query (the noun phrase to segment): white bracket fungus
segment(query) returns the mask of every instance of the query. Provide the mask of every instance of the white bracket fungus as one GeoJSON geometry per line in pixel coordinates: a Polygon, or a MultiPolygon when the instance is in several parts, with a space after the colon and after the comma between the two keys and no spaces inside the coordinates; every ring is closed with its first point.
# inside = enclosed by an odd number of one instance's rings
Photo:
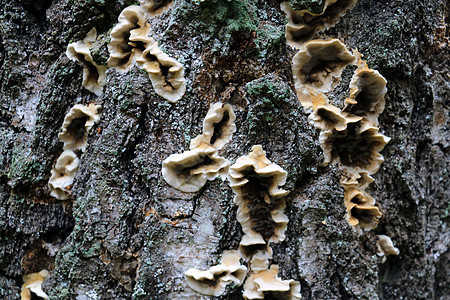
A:
{"type": "MultiPolygon", "coordinates": [[[[277,277],[278,265],[270,266],[273,251],[268,243],[273,242],[280,242],[284,240],[287,227],[288,219],[284,213],[285,205],[284,198],[289,192],[279,188],[286,183],[287,173],[281,167],[270,162],[262,149],[261,145],[255,145],[249,154],[239,158],[229,170],[229,177],[230,185],[235,193],[234,203],[238,206],[237,219],[241,224],[244,234],[239,247],[239,251],[225,251],[223,257],[221,265],[212,267],[207,271],[202,271],[195,269],[189,269],[185,274],[187,284],[197,292],[207,295],[219,296],[223,293],[227,284],[233,282],[238,285],[242,284],[248,270],[239,264],[240,254],[249,264],[249,274],[244,285],[243,299],[263,299],[268,296],[277,299],[301,299],[300,288],[300,282],[292,280],[282,280],[277,277]],[[240,274],[233,271],[240,270],[240,274]]],[[[234,114],[229,106],[218,104],[213,104],[210,109],[204,123],[204,133],[196,138],[198,139],[190,145],[196,149],[214,146],[221,147],[228,141],[234,131],[234,114]],[[220,129],[214,138],[217,127],[229,128],[227,130],[220,129]],[[218,142],[221,136],[224,141],[218,142]]]]}
{"type": "Polygon", "coordinates": [[[370,230],[376,228],[380,218],[382,214],[379,210],[375,205],[375,199],[366,193],[362,191],[358,190],[354,188],[347,188],[343,190],[345,191],[344,202],[347,209],[347,219],[350,224],[356,228],[360,228],[364,230],[370,230]]]}
{"type": "Polygon", "coordinates": [[[151,42],[152,40],[147,37],[149,30],[149,25],[146,21],[145,16],[145,11],[140,6],[132,5],[125,8],[118,17],[118,23],[111,32],[111,41],[108,45],[108,50],[110,54],[110,57],[108,61],[108,66],[123,72],[127,71],[131,68],[136,55],[142,53],[147,45],[142,45],[142,39],[149,39],[146,41],[151,42]],[[133,30],[137,30],[133,35],[134,41],[129,40],[133,30]],[[137,40],[138,35],[141,39],[137,40]]]}
{"type": "Polygon", "coordinates": [[[395,247],[390,237],[385,235],[378,235],[377,246],[378,251],[377,255],[382,257],[382,262],[383,264],[386,260],[386,256],[391,255],[399,255],[400,252],[398,248],[395,247]]]}
{"type": "Polygon", "coordinates": [[[227,160],[219,156],[216,149],[212,147],[207,147],[205,148],[197,148],[193,150],[183,152],[182,154],[173,154],[163,161],[162,166],[162,174],[167,183],[173,187],[184,192],[195,192],[199,190],[203,187],[207,180],[214,180],[219,175],[225,177],[228,169],[229,163],[227,160]]]}
{"type": "Polygon", "coordinates": [[[387,81],[378,71],[370,69],[365,66],[357,69],[351,80],[350,87],[350,97],[345,100],[346,105],[343,110],[343,111],[354,115],[361,116],[367,119],[376,126],[378,125],[378,115],[384,110],[385,102],[384,96],[387,91],[386,85],[387,81]]]}
{"type": "Polygon", "coordinates": [[[290,280],[282,280],[277,276],[279,269],[278,265],[274,264],[268,269],[252,273],[247,279],[245,283],[243,296],[245,300],[260,299],[267,299],[290,300],[297,300],[301,299],[300,288],[300,284],[298,281],[290,280]]]}
{"type": "Polygon", "coordinates": [[[362,121],[348,123],[346,130],[342,131],[335,130],[326,132],[324,131],[321,132],[321,145],[324,150],[325,163],[335,160],[340,162],[346,168],[366,170],[370,175],[376,173],[384,160],[383,156],[379,153],[391,139],[380,133],[378,128],[362,121]]]}
{"type": "Polygon", "coordinates": [[[35,299],[32,294],[32,293],[41,299],[48,300],[49,298],[45,292],[43,291],[41,286],[46,277],[50,274],[48,271],[44,269],[37,273],[33,273],[25,275],[23,277],[24,284],[22,285],[21,296],[21,300],[28,300],[35,299]]]}
{"type": "Polygon", "coordinates": [[[61,141],[64,142],[64,150],[60,156],[59,156],[55,165],[51,171],[51,176],[48,183],[51,191],[50,195],[59,200],[67,200],[67,193],[70,189],[73,183],[79,164],[79,159],[74,151],[77,150],[84,152],[87,145],[87,134],[94,124],[98,122],[100,118],[98,111],[101,107],[100,105],[90,104],[87,106],[79,104],[73,106],[65,117],[61,131],[58,136],[61,141]]]}
{"type": "Polygon", "coordinates": [[[295,87],[297,91],[310,88],[319,92],[328,92],[331,88],[336,78],[340,77],[343,70],[347,65],[355,62],[355,56],[337,39],[332,39],[328,40],[313,40],[303,45],[299,52],[293,58],[292,70],[294,79],[295,87]]]}
{"type": "Polygon", "coordinates": [[[66,194],[70,189],[73,183],[75,175],[78,169],[79,165],[79,160],[76,155],[72,150],[65,150],[58,158],[56,163],[51,172],[51,176],[48,183],[49,187],[51,191],[50,195],[54,197],[59,200],[66,200],[67,196],[66,194]]]}
{"type": "Polygon", "coordinates": [[[228,171],[229,161],[218,155],[218,151],[231,139],[232,135],[235,131],[235,116],[232,107],[227,104],[217,103],[211,105],[203,123],[203,133],[192,140],[190,147],[190,151],[186,151],[181,154],[174,154],[165,159],[162,164],[162,173],[165,180],[168,184],[175,188],[185,192],[195,192],[199,190],[203,187],[207,180],[213,180],[219,175],[224,179],[228,171]]]}
{"type": "Polygon", "coordinates": [[[153,44],[148,44],[146,48],[139,57],[136,57],[136,63],[149,73],[149,77],[151,81],[156,93],[170,102],[174,103],[181,99],[185,93],[186,89],[186,84],[184,76],[184,68],[180,63],[163,52],[158,47],[158,43],[154,42],[153,44]]]}
{"type": "MultiPolygon", "coordinates": [[[[236,195],[233,202],[238,206],[237,219],[241,225],[244,233],[243,242],[246,244],[241,246],[261,245],[270,242],[279,242],[285,239],[284,233],[287,227],[288,219],[284,213],[285,203],[284,197],[290,192],[278,188],[286,182],[287,172],[277,165],[270,162],[262,149],[261,145],[255,145],[247,156],[240,157],[235,164],[230,167],[229,174],[230,185],[236,195]]],[[[260,249],[256,246],[255,250],[260,249]]]]}
{"type": "Polygon", "coordinates": [[[240,257],[238,250],[229,250],[228,251],[224,251],[221,264],[212,267],[206,271],[202,271],[194,268],[190,269],[185,272],[185,278],[188,285],[195,291],[205,295],[219,296],[224,292],[225,288],[228,284],[233,283],[237,285],[241,285],[247,273],[247,268],[239,263],[240,257]]]}
{"type": "Polygon", "coordinates": [[[203,133],[191,141],[191,148],[196,148],[202,144],[206,144],[211,146],[219,150],[227,143],[231,140],[233,134],[236,130],[235,121],[236,117],[231,106],[232,105],[220,103],[214,103],[216,104],[211,104],[203,123],[203,133]]]}
{"type": "Polygon", "coordinates": [[[86,37],[81,41],[69,44],[67,48],[66,53],[67,57],[72,60],[77,61],[82,65],[83,69],[83,79],[82,86],[98,96],[102,95],[103,88],[106,83],[106,66],[98,66],[94,61],[92,57],[90,52],[90,48],[93,42],[95,42],[97,34],[96,27],[89,31],[86,37]]]}
{"type": "Polygon", "coordinates": [[[58,136],[61,141],[64,142],[63,150],[80,150],[84,152],[87,145],[87,134],[94,124],[98,122],[100,119],[99,109],[101,109],[101,105],[89,104],[88,106],[77,104],[72,107],[69,112],[65,117],[62,128],[62,132],[58,136]]]}
{"type": "Polygon", "coordinates": [[[184,68],[180,63],[163,52],[159,49],[158,44],[154,39],[148,36],[150,32],[150,24],[146,22],[147,16],[154,16],[161,13],[172,5],[172,1],[162,0],[140,0],[141,6],[132,5],[124,9],[119,16],[118,23],[111,32],[111,41],[108,45],[108,49],[110,53],[110,57],[108,61],[108,66],[115,68],[122,72],[127,72],[135,63],[149,73],[148,74],[156,93],[170,102],[174,103],[181,99],[185,93],[186,89],[186,84],[184,76],[184,68]]]}
{"type": "Polygon", "coordinates": [[[316,33],[332,27],[338,22],[340,17],[346,13],[350,9],[354,6],[357,0],[326,0],[322,12],[315,14],[307,10],[295,10],[290,6],[288,2],[282,2],[280,6],[282,11],[285,12],[288,22],[286,26],[286,36],[287,44],[295,48],[299,48],[306,42],[312,39],[316,33]]]}
{"type": "MultiPolygon", "coordinates": [[[[345,191],[344,203],[347,209],[347,221],[357,229],[370,230],[377,226],[381,213],[378,207],[374,206],[375,200],[364,191],[373,181],[371,175],[377,172],[385,158],[379,153],[391,139],[378,132],[378,115],[383,111],[385,103],[384,97],[386,93],[386,80],[376,71],[368,68],[366,63],[361,59],[361,55],[355,50],[353,55],[338,39],[324,40],[313,40],[300,45],[300,51],[294,56],[292,68],[296,92],[301,105],[309,115],[308,119],[315,127],[321,130],[319,140],[324,153],[324,165],[334,161],[338,162],[343,172],[340,182],[345,191]],[[331,104],[325,95],[340,77],[344,68],[351,63],[358,66],[350,84],[350,97],[345,100],[345,106],[342,110],[331,104]]],[[[321,15],[325,16],[328,9],[336,4],[353,5],[355,1],[346,1],[332,0],[327,2],[321,15]]],[[[290,18],[303,18],[307,12],[294,12],[286,2],[282,6],[290,18]]]]}

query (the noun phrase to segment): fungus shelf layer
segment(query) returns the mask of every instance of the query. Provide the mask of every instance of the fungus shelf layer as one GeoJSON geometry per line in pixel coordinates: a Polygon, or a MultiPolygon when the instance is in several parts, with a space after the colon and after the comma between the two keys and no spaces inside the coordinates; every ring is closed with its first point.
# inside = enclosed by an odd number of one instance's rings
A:
{"type": "Polygon", "coordinates": [[[219,296],[224,292],[227,285],[233,283],[237,285],[241,285],[247,273],[247,268],[240,264],[240,255],[238,251],[234,250],[224,251],[221,264],[211,267],[209,270],[203,271],[193,268],[186,271],[184,275],[188,286],[197,292],[206,295],[219,296]]]}
{"type": "Polygon", "coordinates": [[[98,66],[94,61],[92,57],[90,52],[90,48],[93,42],[95,42],[97,34],[96,28],[95,27],[87,34],[86,38],[81,41],[69,44],[67,48],[66,54],[69,59],[79,62],[83,68],[83,77],[82,86],[98,96],[100,96],[106,83],[106,66],[98,66]]]}
{"type": "Polygon", "coordinates": [[[203,187],[207,180],[214,180],[218,175],[225,178],[228,171],[229,161],[220,156],[218,152],[225,144],[231,140],[232,136],[236,129],[235,124],[235,116],[231,105],[220,103],[211,104],[203,123],[203,133],[198,136],[191,141],[190,150],[186,151],[181,154],[173,154],[164,160],[162,166],[162,173],[165,180],[168,184],[175,188],[185,192],[195,192],[199,190],[203,187]]]}

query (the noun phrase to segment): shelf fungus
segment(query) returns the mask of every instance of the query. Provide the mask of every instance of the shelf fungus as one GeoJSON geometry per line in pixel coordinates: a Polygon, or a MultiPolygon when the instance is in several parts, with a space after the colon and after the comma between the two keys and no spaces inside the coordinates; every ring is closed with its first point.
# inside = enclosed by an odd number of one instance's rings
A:
{"type": "Polygon", "coordinates": [[[93,42],[95,42],[97,34],[95,26],[87,35],[82,41],[75,42],[68,45],[66,52],[67,57],[72,60],[78,62],[82,65],[83,69],[83,79],[82,86],[91,92],[99,96],[102,94],[104,85],[106,84],[106,66],[98,66],[94,61],[92,57],[90,52],[90,48],[93,42]]]}
{"type": "Polygon", "coordinates": [[[375,199],[366,193],[360,190],[353,188],[347,188],[343,190],[345,191],[344,202],[347,209],[347,219],[350,224],[355,227],[365,230],[370,230],[376,228],[378,224],[379,220],[382,215],[377,206],[375,206],[375,199]]]}
{"type": "Polygon", "coordinates": [[[100,116],[99,111],[101,107],[100,105],[90,104],[88,106],[77,104],[72,107],[69,112],[65,117],[62,128],[62,132],[60,132],[58,136],[61,141],[64,142],[63,150],[80,150],[84,152],[87,145],[87,134],[92,127],[96,123],[100,120],[100,116]]]}
{"type": "Polygon", "coordinates": [[[350,97],[345,100],[345,105],[343,111],[354,115],[363,117],[367,119],[375,125],[378,125],[378,115],[384,110],[385,102],[384,97],[387,91],[386,85],[387,81],[378,71],[370,69],[365,66],[357,69],[350,83],[350,97]]]}
{"type": "Polygon", "coordinates": [[[233,202],[238,206],[237,219],[241,224],[244,234],[241,243],[241,247],[245,256],[250,257],[255,252],[262,249],[270,242],[279,242],[285,239],[285,231],[287,227],[288,219],[284,213],[285,203],[283,197],[290,193],[278,187],[286,183],[287,172],[279,166],[270,162],[267,158],[265,153],[260,145],[255,145],[247,156],[240,157],[235,164],[230,167],[229,174],[230,185],[236,195],[233,202]]]}
{"type": "Polygon", "coordinates": [[[25,275],[23,277],[24,284],[22,285],[21,296],[21,300],[41,299],[48,300],[49,298],[47,294],[43,291],[41,286],[46,277],[50,274],[48,271],[44,269],[37,273],[33,273],[25,275]]]}
{"type": "Polygon", "coordinates": [[[139,0],[140,4],[141,7],[146,11],[148,16],[150,17],[154,17],[163,13],[171,8],[173,4],[173,0],[139,0]]]}
{"type": "Polygon", "coordinates": [[[395,247],[390,237],[385,235],[378,235],[377,246],[378,251],[377,254],[378,256],[382,257],[382,262],[383,264],[386,260],[386,256],[391,255],[399,255],[400,252],[398,248],[395,247]]]}
{"type": "Polygon", "coordinates": [[[190,151],[186,151],[181,154],[174,154],[165,159],[162,164],[162,175],[166,182],[173,187],[184,192],[195,192],[200,190],[205,184],[207,180],[213,180],[218,176],[225,177],[228,171],[229,163],[226,159],[218,155],[217,149],[210,147],[200,147],[190,151]]]}
{"type": "Polygon", "coordinates": [[[132,5],[125,8],[118,17],[118,24],[111,30],[111,41],[108,45],[108,50],[110,54],[110,58],[108,60],[108,66],[116,69],[122,72],[128,71],[132,66],[137,56],[141,55],[142,53],[148,45],[155,41],[147,36],[150,30],[150,25],[146,22],[145,11],[140,6],[132,5]]]}
{"type": "Polygon", "coordinates": [[[51,191],[50,195],[54,197],[59,200],[65,200],[68,198],[66,193],[69,191],[72,185],[77,171],[79,166],[79,160],[76,155],[72,150],[65,150],[58,158],[56,163],[51,172],[51,176],[48,183],[49,187],[51,191]]]}
{"type": "Polygon", "coordinates": [[[300,293],[301,287],[299,281],[289,280],[282,280],[277,276],[279,269],[278,265],[274,264],[268,269],[251,273],[244,285],[244,291],[243,296],[245,300],[258,299],[266,299],[289,300],[298,300],[302,298],[300,293]]]}
{"type": "Polygon", "coordinates": [[[298,53],[293,58],[292,70],[294,79],[295,87],[298,93],[305,89],[312,89],[318,92],[328,92],[331,88],[336,79],[340,77],[343,70],[348,64],[354,63],[355,57],[346,47],[346,46],[337,39],[331,39],[329,40],[312,40],[303,45],[298,53]]]}
{"type": "Polygon", "coordinates": [[[320,32],[333,26],[338,22],[340,17],[346,13],[350,9],[354,6],[357,0],[326,0],[322,11],[318,13],[314,13],[308,10],[294,10],[287,1],[281,3],[281,9],[285,13],[289,23],[286,26],[286,36],[287,44],[295,48],[300,48],[305,43],[313,38],[317,32],[320,32]]]}
{"type": "Polygon", "coordinates": [[[369,172],[363,170],[351,169],[345,169],[341,177],[340,184],[345,188],[354,188],[362,190],[366,189],[374,180],[372,176],[370,176],[369,172]]]}
{"type": "Polygon", "coordinates": [[[182,98],[186,91],[186,82],[184,76],[184,68],[180,63],[160,50],[156,41],[155,43],[149,44],[140,56],[136,60],[137,64],[143,68],[148,74],[156,93],[167,100],[173,103],[177,102],[178,100],[182,98]]]}
{"type": "Polygon", "coordinates": [[[240,256],[238,251],[234,250],[228,250],[223,253],[221,264],[211,267],[208,271],[203,271],[193,268],[190,269],[185,272],[185,278],[188,285],[190,287],[197,292],[205,295],[220,296],[224,292],[227,285],[233,283],[239,286],[242,284],[247,273],[247,268],[240,264],[240,256]]]}
{"type": "Polygon", "coordinates": [[[195,148],[203,144],[209,145],[219,150],[227,143],[231,140],[233,134],[236,130],[235,121],[236,117],[230,104],[216,103],[215,104],[211,104],[203,123],[203,133],[191,141],[191,148],[195,148]]]}
{"type": "Polygon", "coordinates": [[[225,178],[228,171],[229,161],[220,156],[218,152],[231,138],[236,129],[235,124],[235,116],[231,105],[220,103],[211,104],[203,123],[203,133],[192,140],[190,147],[190,151],[186,151],[181,154],[173,154],[163,161],[162,168],[162,173],[165,180],[168,184],[175,188],[185,192],[195,192],[199,190],[203,187],[207,180],[213,180],[218,176],[225,178]]]}
{"type": "Polygon", "coordinates": [[[369,123],[361,121],[351,123],[347,124],[346,130],[342,131],[335,130],[328,132],[322,131],[320,135],[321,146],[324,151],[325,158],[324,163],[328,163],[331,161],[336,160],[340,162],[344,168],[359,169],[366,171],[370,174],[376,173],[384,160],[383,156],[379,153],[389,141],[391,139],[379,133],[379,129],[369,123]]]}
{"type": "Polygon", "coordinates": [[[335,129],[337,131],[342,131],[346,129],[348,124],[354,123],[359,121],[363,118],[359,117],[356,117],[343,114],[341,110],[333,105],[330,104],[318,105],[310,115],[308,119],[315,127],[320,129],[324,131],[327,131],[335,129]]]}

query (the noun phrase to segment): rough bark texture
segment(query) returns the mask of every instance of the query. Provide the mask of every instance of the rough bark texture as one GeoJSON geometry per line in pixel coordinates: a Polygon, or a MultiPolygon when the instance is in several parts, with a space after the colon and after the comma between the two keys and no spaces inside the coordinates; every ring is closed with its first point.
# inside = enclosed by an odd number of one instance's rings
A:
{"type": "MultiPolygon", "coordinates": [[[[187,92],[177,104],[170,104],[155,93],[146,72],[136,68],[123,75],[110,68],[103,96],[97,97],[81,87],[82,68],[64,55],[68,43],[81,40],[94,25],[106,44],[94,56],[99,63],[106,62],[109,31],[116,23],[118,14],[134,1],[114,0],[1,0],[0,23],[0,141],[0,299],[19,299],[22,275],[46,268],[51,274],[44,283],[44,288],[53,299],[211,299],[196,293],[186,286],[182,273],[192,267],[206,269],[217,263],[224,249],[236,249],[242,235],[229,185],[219,179],[209,182],[198,193],[183,193],[167,185],[161,174],[161,162],[169,155],[187,150],[190,139],[201,133],[202,122],[210,103],[221,101],[235,106],[237,132],[219,154],[232,161],[248,153],[253,145],[261,143],[269,159],[289,172],[286,188],[291,191],[286,210],[289,220],[286,241],[274,245],[274,262],[280,265],[280,277],[300,280],[304,299],[446,299],[450,296],[449,249],[449,142],[448,47],[447,43],[448,3],[444,0],[399,0],[385,1],[361,0],[335,26],[319,36],[340,37],[350,48],[358,48],[371,67],[378,70],[388,81],[387,106],[380,118],[380,131],[393,138],[383,151],[385,161],[369,190],[379,203],[384,215],[377,229],[358,235],[344,219],[343,190],[339,185],[339,169],[334,165],[320,167],[323,157],[318,141],[318,132],[309,124],[293,88],[291,60],[296,51],[286,45],[284,30],[285,18],[276,0],[211,0],[197,4],[189,0],[176,0],[172,9],[152,20],[152,34],[165,52],[183,64],[186,72],[187,92]],[[63,147],[57,136],[65,115],[74,104],[91,102],[103,105],[101,120],[91,131],[71,193],[70,201],[59,201],[50,197],[47,185],[51,169],[63,147]],[[400,250],[400,256],[391,257],[383,264],[376,254],[376,234],[388,234],[400,250]]],[[[341,84],[333,93],[333,102],[342,105],[353,69],[344,70],[341,84]]],[[[230,286],[220,299],[241,299],[242,287],[230,286]]]]}

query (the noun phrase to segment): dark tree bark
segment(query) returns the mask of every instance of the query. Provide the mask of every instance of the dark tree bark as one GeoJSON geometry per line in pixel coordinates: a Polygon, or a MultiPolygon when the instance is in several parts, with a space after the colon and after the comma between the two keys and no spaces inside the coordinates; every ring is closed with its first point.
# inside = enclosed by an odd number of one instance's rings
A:
{"type": "MultiPolygon", "coordinates": [[[[104,93],[99,98],[82,87],[82,67],[67,58],[65,52],[68,44],[83,39],[89,30],[96,26],[102,46],[93,54],[97,63],[106,63],[109,30],[115,25],[121,10],[138,1],[1,0],[0,24],[0,299],[20,299],[22,275],[48,269],[51,273],[42,286],[53,299],[207,299],[186,286],[183,275],[190,267],[207,269],[218,262],[224,250],[237,248],[242,235],[228,181],[210,180],[199,192],[185,193],[168,186],[161,174],[161,163],[168,156],[188,149],[190,140],[201,133],[203,120],[211,103],[230,103],[235,108],[237,132],[219,154],[233,162],[250,151],[253,145],[261,144],[269,159],[288,171],[286,214],[290,217],[285,241],[273,245],[273,262],[280,266],[280,278],[300,280],[303,299],[445,299],[449,297],[449,158],[448,31],[448,0],[399,1],[360,0],[333,28],[319,34],[319,38],[338,37],[351,49],[358,48],[371,68],[378,70],[387,80],[386,108],[379,118],[381,131],[392,139],[382,152],[385,160],[368,190],[380,205],[383,216],[376,230],[359,234],[346,222],[339,168],[334,164],[322,168],[323,154],[319,146],[318,131],[310,124],[295,94],[290,61],[296,52],[285,41],[285,16],[276,0],[209,0],[198,4],[190,0],[176,0],[169,11],[151,20],[151,34],[159,43],[161,49],[184,66],[188,92],[175,105],[156,95],[146,72],[134,67],[125,75],[109,68],[104,93]],[[67,202],[52,198],[47,185],[52,167],[63,149],[57,135],[71,106],[91,103],[102,104],[101,120],[88,134],[88,143],[67,202]],[[379,233],[389,235],[401,252],[398,256],[389,256],[385,264],[376,254],[376,237],[379,233]]],[[[329,97],[339,105],[348,96],[348,85],[354,69],[347,68],[342,75],[341,83],[329,97]]],[[[219,299],[242,299],[242,287],[230,286],[219,299]]]]}

